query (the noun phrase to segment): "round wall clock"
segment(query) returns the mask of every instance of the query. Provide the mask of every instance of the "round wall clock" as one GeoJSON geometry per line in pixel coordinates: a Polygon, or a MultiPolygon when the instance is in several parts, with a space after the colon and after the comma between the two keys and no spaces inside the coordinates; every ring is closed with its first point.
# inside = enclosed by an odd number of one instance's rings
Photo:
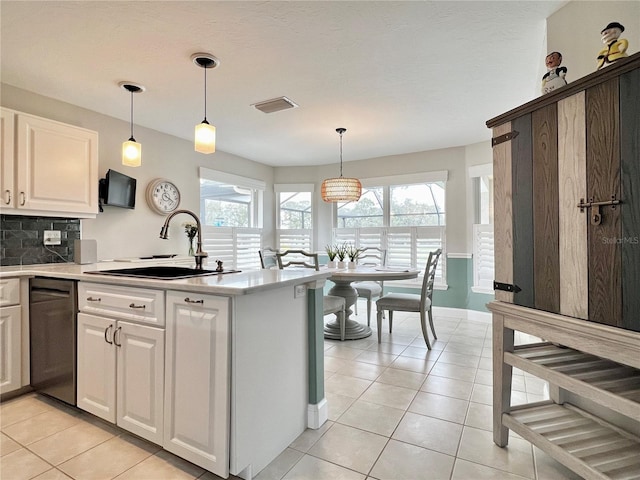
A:
{"type": "Polygon", "coordinates": [[[169,214],[176,210],[179,206],[181,198],[179,190],[174,183],[166,179],[158,178],[150,182],[147,187],[146,194],[147,203],[152,210],[157,213],[163,215],[169,214]]]}

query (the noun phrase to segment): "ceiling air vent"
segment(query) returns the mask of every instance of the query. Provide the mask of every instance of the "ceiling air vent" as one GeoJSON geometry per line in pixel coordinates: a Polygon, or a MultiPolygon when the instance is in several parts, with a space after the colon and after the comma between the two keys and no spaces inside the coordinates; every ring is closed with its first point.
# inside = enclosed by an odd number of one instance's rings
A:
{"type": "Polygon", "coordinates": [[[255,108],[265,113],[273,113],[279,111],[298,107],[298,105],[286,97],[282,96],[284,97],[280,97],[252,104],[255,108]]]}

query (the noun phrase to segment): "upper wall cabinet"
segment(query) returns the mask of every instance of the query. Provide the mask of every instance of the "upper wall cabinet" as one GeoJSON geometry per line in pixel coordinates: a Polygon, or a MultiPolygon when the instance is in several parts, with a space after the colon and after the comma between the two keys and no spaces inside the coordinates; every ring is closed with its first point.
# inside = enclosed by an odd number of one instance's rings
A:
{"type": "Polygon", "coordinates": [[[98,132],[2,108],[2,128],[0,182],[2,189],[2,213],[29,215],[88,217],[95,217],[98,211],[98,132]]]}
{"type": "Polygon", "coordinates": [[[502,254],[496,255],[495,278],[497,284],[496,299],[523,306],[633,330],[640,331],[640,159],[640,52],[487,122],[493,130],[495,213],[495,242],[502,254]]]}

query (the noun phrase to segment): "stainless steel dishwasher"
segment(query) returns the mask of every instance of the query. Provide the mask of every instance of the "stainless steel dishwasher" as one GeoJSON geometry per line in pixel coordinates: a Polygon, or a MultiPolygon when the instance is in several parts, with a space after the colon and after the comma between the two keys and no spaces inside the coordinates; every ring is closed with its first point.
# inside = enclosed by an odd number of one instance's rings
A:
{"type": "Polygon", "coordinates": [[[59,279],[36,277],[30,280],[30,344],[31,386],[37,391],[72,405],[76,405],[76,330],[77,298],[76,281],[59,279]]]}

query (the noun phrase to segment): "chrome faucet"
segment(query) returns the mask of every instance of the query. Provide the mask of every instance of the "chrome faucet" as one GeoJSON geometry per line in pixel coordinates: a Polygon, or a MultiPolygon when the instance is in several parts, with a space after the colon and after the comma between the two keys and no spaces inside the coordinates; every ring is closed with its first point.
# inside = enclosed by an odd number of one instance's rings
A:
{"type": "Polygon", "coordinates": [[[168,239],[168,230],[171,219],[178,214],[183,213],[190,215],[195,219],[197,228],[197,246],[195,254],[195,270],[203,270],[203,262],[204,258],[208,257],[208,254],[202,250],[202,229],[200,220],[196,214],[188,210],[183,209],[181,210],[176,210],[167,217],[160,233],[160,239],[168,239]]]}

